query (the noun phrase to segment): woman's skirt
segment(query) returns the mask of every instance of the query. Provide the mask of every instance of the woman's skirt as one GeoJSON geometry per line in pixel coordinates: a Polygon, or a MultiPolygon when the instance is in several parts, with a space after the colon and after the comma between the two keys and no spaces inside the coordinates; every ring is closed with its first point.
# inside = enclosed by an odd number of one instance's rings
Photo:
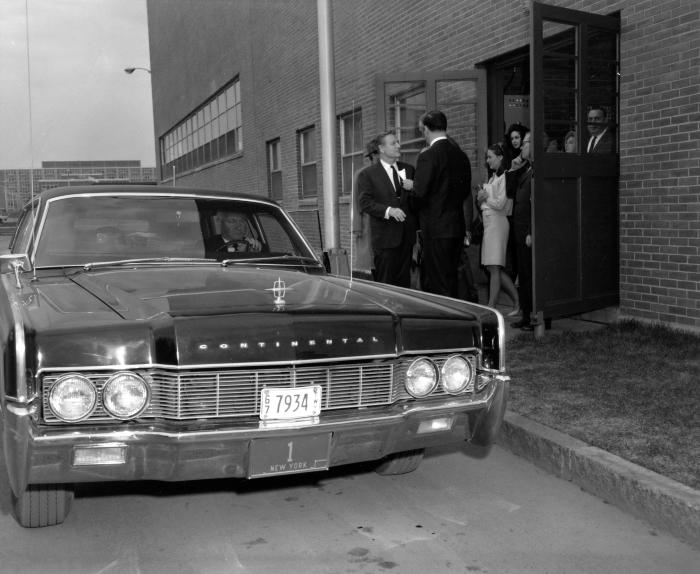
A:
{"type": "Polygon", "coordinates": [[[509,225],[507,217],[502,214],[498,214],[489,210],[482,212],[484,227],[484,236],[482,241],[481,254],[481,264],[485,266],[494,265],[498,265],[504,268],[506,261],[506,254],[509,231],[509,225]]]}

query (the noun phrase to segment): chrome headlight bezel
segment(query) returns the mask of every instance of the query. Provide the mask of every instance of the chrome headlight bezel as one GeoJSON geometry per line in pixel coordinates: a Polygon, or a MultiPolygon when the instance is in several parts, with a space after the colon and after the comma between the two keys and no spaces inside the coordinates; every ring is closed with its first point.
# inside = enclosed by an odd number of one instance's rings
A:
{"type": "Polygon", "coordinates": [[[448,357],[442,365],[440,381],[442,387],[445,392],[452,395],[457,395],[462,393],[468,388],[474,377],[474,369],[472,364],[467,357],[459,354],[455,354],[448,357]],[[460,367],[465,371],[457,385],[452,385],[453,372],[451,372],[454,366],[460,367]]]}
{"type": "Polygon", "coordinates": [[[97,390],[90,380],[86,377],[72,372],[61,377],[52,385],[48,400],[49,406],[53,414],[61,421],[70,423],[82,421],[89,417],[95,409],[98,395],[97,390]],[[79,416],[67,416],[64,407],[66,399],[66,386],[71,384],[79,386],[72,392],[83,392],[86,400],[86,405],[79,416]]]}
{"type": "Polygon", "coordinates": [[[128,371],[124,371],[112,374],[102,387],[102,403],[105,411],[111,416],[120,420],[129,420],[137,417],[145,411],[150,401],[150,387],[142,377],[135,373],[128,371]],[[115,406],[116,401],[125,384],[132,386],[132,391],[130,396],[138,401],[130,408],[126,408],[115,406]],[[133,389],[139,389],[141,393],[133,393],[133,389]],[[122,385],[121,389],[117,388],[118,385],[122,385]]]}
{"type": "Polygon", "coordinates": [[[437,365],[430,359],[426,357],[420,357],[411,362],[406,372],[405,389],[413,398],[423,398],[431,394],[437,385],[439,380],[439,371],[437,365]],[[416,383],[422,380],[416,377],[428,378],[422,381],[421,388],[417,390],[416,383]]]}

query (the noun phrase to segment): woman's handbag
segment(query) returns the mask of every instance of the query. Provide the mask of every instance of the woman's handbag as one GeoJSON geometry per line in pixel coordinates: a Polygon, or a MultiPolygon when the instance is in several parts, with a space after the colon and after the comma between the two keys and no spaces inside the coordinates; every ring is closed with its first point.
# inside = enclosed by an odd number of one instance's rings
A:
{"type": "Polygon", "coordinates": [[[469,231],[471,235],[471,244],[481,244],[484,234],[484,229],[482,217],[480,211],[475,218],[471,222],[469,231]]]}

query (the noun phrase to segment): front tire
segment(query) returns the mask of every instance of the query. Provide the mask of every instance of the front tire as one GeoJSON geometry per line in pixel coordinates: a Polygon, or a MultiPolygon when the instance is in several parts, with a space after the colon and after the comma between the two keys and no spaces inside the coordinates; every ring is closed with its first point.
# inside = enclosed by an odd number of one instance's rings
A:
{"type": "Polygon", "coordinates": [[[396,453],[388,456],[375,469],[378,474],[383,475],[396,475],[409,473],[415,471],[422,461],[424,454],[424,448],[396,453]]]}
{"type": "Polygon", "coordinates": [[[13,513],[18,523],[24,528],[33,528],[51,526],[63,523],[69,512],[74,494],[71,486],[62,484],[44,484],[42,485],[29,485],[26,490],[19,495],[12,494],[13,513]]]}

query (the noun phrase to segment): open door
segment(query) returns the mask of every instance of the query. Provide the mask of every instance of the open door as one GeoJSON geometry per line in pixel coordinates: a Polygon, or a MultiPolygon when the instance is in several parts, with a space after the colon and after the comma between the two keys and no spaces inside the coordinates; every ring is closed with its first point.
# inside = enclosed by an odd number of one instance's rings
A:
{"type": "Polygon", "coordinates": [[[615,305],[619,299],[619,158],[618,154],[619,92],[619,18],[565,9],[535,2],[532,7],[530,59],[531,115],[530,125],[535,126],[531,137],[534,147],[533,238],[533,309],[541,329],[544,319],[589,311],[615,305]],[[592,134],[597,134],[595,149],[589,150],[592,134]]]}

